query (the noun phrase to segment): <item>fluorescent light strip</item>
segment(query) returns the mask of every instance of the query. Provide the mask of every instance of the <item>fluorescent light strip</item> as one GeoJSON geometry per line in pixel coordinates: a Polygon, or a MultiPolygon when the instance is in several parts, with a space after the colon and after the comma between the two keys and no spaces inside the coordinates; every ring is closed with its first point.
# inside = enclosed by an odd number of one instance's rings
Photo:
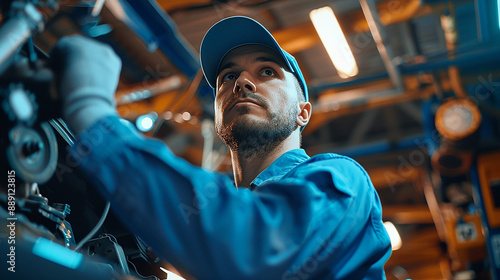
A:
{"type": "Polygon", "coordinates": [[[500,0],[497,0],[497,10],[499,25],[499,30],[500,28],[500,0]]]}
{"type": "Polygon", "coordinates": [[[348,78],[358,74],[358,68],[354,57],[345,37],[335,16],[332,9],[328,6],[311,11],[309,15],[312,22],[321,40],[341,78],[348,78]]]}

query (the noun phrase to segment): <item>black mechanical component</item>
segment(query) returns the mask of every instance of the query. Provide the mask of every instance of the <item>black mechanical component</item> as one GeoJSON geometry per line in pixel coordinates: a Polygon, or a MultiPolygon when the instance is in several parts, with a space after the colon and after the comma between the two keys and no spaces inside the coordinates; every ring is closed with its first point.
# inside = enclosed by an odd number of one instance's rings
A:
{"type": "Polygon", "coordinates": [[[450,176],[455,176],[462,175],[468,172],[473,161],[475,147],[479,137],[480,126],[482,119],[480,112],[476,105],[471,100],[465,99],[449,99],[439,107],[436,113],[435,122],[436,128],[441,136],[441,145],[433,154],[431,160],[433,168],[443,175],[450,176]]]}
{"type": "MultiPolygon", "coordinates": [[[[165,278],[165,273],[160,270],[161,261],[147,246],[131,233],[111,214],[104,224],[107,212],[96,224],[95,216],[103,201],[88,181],[79,174],[76,166],[68,163],[66,145],[73,146],[75,137],[62,120],[60,111],[61,105],[53,86],[54,76],[48,64],[48,56],[35,45],[33,36],[43,31],[45,23],[54,24],[51,20],[58,11],[59,2],[69,6],[84,6],[88,11],[92,1],[66,0],[1,0],[0,5],[0,91],[0,169],[15,175],[14,189],[5,182],[0,183],[0,218],[15,224],[15,275],[5,275],[5,270],[0,273],[0,279],[27,279],[35,277],[41,279],[136,279],[132,275],[150,275],[149,279],[159,279],[155,274],[165,278]],[[75,266],[68,266],[68,257],[80,260],[75,266]],[[99,237],[89,241],[84,235],[99,237]],[[66,202],[73,206],[73,212],[70,216],[70,208],[66,202]]],[[[84,30],[86,24],[99,22],[99,18],[92,15],[81,22],[74,22],[84,30]]],[[[4,225],[0,230],[0,240],[6,240],[11,232],[4,225]]],[[[0,242],[0,251],[10,253],[13,244],[0,242]]],[[[5,255],[0,260],[4,263],[5,255]]]]}
{"type": "Polygon", "coordinates": [[[21,84],[12,84],[6,92],[1,95],[5,97],[2,106],[2,107],[10,122],[14,123],[16,122],[20,122],[24,123],[29,126],[33,125],[33,124],[36,119],[38,106],[35,100],[34,94],[24,89],[21,84]]]}
{"type": "Polygon", "coordinates": [[[110,235],[104,235],[104,236],[93,239],[87,242],[87,249],[86,253],[90,256],[98,255],[106,259],[112,260],[114,264],[121,268],[126,275],[130,274],[128,266],[126,257],[123,249],[118,243],[114,237],[110,235]]]}
{"type": "Polygon", "coordinates": [[[56,138],[52,129],[48,123],[41,123],[39,131],[22,125],[18,125],[9,131],[9,145],[7,149],[7,157],[11,166],[22,179],[27,182],[35,182],[42,184],[48,181],[52,176],[57,166],[58,152],[58,148],[56,138]]]}
{"type": "Polygon", "coordinates": [[[70,223],[65,220],[66,216],[70,213],[69,205],[65,204],[57,204],[52,207],[48,204],[48,199],[40,195],[36,195],[32,194],[26,199],[19,200],[17,204],[18,207],[17,214],[23,214],[31,221],[37,224],[42,225],[60,240],[63,240],[66,247],[75,246],[75,241],[72,229],[70,223]]]}
{"type": "Polygon", "coordinates": [[[144,279],[158,280],[163,278],[158,277],[159,275],[164,276],[165,272],[160,269],[160,265],[164,264],[160,258],[156,256],[152,250],[138,237],[130,234],[126,234],[118,237],[108,234],[102,234],[100,237],[90,240],[84,248],[83,247],[82,253],[92,256],[96,256],[113,261],[113,265],[121,268],[125,272],[131,271],[133,276],[134,271],[144,279]],[[125,268],[124,269],[124,264],[129,267],[125,268]]]}
{"type": "Polygon", "coordinates": [[[125,251],[129,261],[133,267],[137,271],[149,271],[152,275],[149,277],[154,277],[157,279],[155,275],[163,275],[164,271],[159,268],[159,264],[163,261],[152,251],[151,247],[147,246],[144,241],[138,237],[133,235],[127,235],[129,236],[124,236],[119,239],[120,243],[125,247],[126,247],[125,251]]]}
{"type": "Polygon", "coordinates": [[[14,55],[31,36],[43,30],[44,24],[42,15],[32,3],[21,1],[15,1],[10,4],[10,9],[6,16],[8,16],[8,21],[4,24],[0,30],[0,38],[9,38],[0,41],[0,74],[5,70],[6,66],[12,62],[15,57],[14,55]]]}

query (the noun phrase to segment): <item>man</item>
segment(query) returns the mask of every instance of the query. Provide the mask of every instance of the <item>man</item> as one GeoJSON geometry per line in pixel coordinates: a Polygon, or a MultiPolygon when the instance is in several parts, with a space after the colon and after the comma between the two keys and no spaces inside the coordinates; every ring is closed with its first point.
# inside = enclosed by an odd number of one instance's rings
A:
{"type": "Polygon", "coordinates": [[[80,137],[71,149],[72,158],[80,163],[81,170],[99,186],[104,195],[111,201],[113,210],[132,231],[143,238],[161,257],[199,279],[385,279],[383,265],[391,253],[389,237],[382,224],[380,202],[366,172],[354,160],[335,154],[325,154],[309,157],[300,147],[300,132],[311,116],[311,105],[308,101],[307,85],[294,58],[281,49],[269,32],[260,24],[246,17],[232,17],[218,22],[207,33],[201,45],[200,58],[205,77],[215,91],[215,121],[217,134],[230,147],[234,174],[234,184],[225,176],[198,168],[175,156],[160,142],[142,137],[131,127],[120,122],[113,108],[113,96],[119,74],[120,62],[109,48],[81,37],[64,38],[58,43],[52,53],[60,92],[63,97],[63,111],[66,122],[80,137]]]}

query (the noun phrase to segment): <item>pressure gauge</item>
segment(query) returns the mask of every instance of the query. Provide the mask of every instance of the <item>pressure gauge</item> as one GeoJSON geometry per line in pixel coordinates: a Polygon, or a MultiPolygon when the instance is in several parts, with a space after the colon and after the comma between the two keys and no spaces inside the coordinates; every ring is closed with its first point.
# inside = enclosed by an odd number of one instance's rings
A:
{"type": "Polygon", "coordinates": [[[480,112],[474,103],[467,99],[453,99],[446,102],[437,109],[435,121],[436,127],[440,134],[444,137],[453,141],[459,140],[467,137],[471,135],[476,131],[477,131],[481,122],[481,116],[480,112]]]}

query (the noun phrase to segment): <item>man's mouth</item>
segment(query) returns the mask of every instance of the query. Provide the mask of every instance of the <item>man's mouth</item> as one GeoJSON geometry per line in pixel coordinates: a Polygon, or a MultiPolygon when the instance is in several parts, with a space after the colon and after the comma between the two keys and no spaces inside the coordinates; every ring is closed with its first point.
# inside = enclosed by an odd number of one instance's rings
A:
{"type": "Polygon", "coordinates": [[[251,106],[256,105],[262,107],[263,107],[262,103],[255,99],[246,97],[247,98],[239,98],[233,101],[228,108],[227,112],[228,111],[232,110],[234,107],[239,106],[251,106]]]}

